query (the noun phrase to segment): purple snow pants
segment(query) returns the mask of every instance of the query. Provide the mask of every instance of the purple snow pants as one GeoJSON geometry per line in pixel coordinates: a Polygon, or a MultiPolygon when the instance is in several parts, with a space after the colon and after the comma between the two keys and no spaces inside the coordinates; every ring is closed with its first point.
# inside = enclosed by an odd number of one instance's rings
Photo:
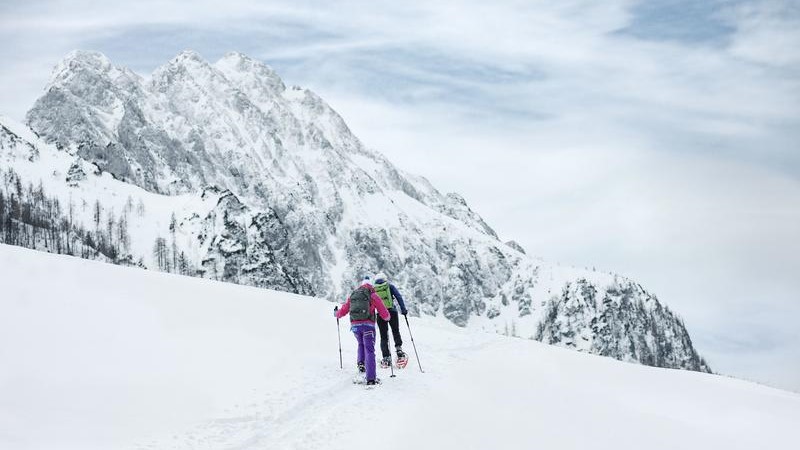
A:
{"type": "Polygon", "coordinates": [[[365,365],[367,381],[376,379],[376,372],[375,351],[374,347],[375,343],[375,327],[371,324],[359,324],[351,328],[358,343],[357,362],[363,362],[365,365]]]}

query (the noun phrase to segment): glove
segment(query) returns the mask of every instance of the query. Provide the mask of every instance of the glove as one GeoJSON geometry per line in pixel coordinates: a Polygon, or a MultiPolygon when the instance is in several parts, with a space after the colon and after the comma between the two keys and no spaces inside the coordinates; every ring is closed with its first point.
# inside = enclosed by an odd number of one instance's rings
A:
{"type": "Polygon", "coordinates": [[[408,314],[407,310],[402,310],[401,313],[403,316],[407,316],[407,312],[408,314]]]}
{"type": "Polygon", "coordinates": [[[334,309],[334,317],[337,317],[338,309],[339,309],[338,306],[335,306],[334,309]]]}

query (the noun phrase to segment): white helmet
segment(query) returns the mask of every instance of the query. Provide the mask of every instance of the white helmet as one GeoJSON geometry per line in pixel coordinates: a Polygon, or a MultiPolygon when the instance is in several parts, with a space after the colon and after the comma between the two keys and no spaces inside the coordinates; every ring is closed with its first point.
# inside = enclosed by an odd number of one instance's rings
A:
{"type": "Polygon", "coordinates": [[[375,275],[375,282],[378,283],[384,281],[388,281],[388,279],[385,273],[381,272],[380,272],[375,275]]]}

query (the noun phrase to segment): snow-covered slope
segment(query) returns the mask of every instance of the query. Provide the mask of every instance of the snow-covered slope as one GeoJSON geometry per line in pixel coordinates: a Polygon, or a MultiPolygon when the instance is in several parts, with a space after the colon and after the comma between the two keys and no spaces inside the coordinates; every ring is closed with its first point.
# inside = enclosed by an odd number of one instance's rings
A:
{"type": "Polygon", "coordinates": [[[0,303],[0,449],[253,449],[262,448],[351,449],[358,445],[384,448],[621,449],[795,449],[800,421],[800,395],[747,382],[701,373],[648,367],[566,350],[541,343],[455,327],[441,318],[411,318],[411,324],[425,374],[412,362],[394,378],[382,370],[383,385],[371,391],[352,384],[355,342],[344,323],[340,327],[346,368],[340,371],[335,323],[329,303],[291,294],[118,266],[0,245],[3,291],[0,303]]]}
{"type": "Polygon", "coordinates": [[[5,242],[151,268],[338,300],[344,296],[354,281],[367,273],[386,271],[408,299],[412,315],[443,316],[457,325],[490,330],[646,364],[706,371],[710,369],[696,352],[682,322],[641,286],[624,277],[548,263],[527,255],[513,244],[505,244],[459,194],[441,194],[425,179],[398,171],[384,156],[363,146],[336,112],[315,94],[302,88],[287,88],[271,68],[236,52],[211,65],[194,52],[183,52],[146,78],[113,64],[101,54],[77,51],[67,56],[56,68],[43,96],[27,114],[28,127],[0,118],[0,153],[7,180],[5,194],[30,199],[31,210],[49,218],[58,215],[52,199],[57,199],[65,218],[51,227],[68,231],[41,233],[39,219],[9,205],[6,216],[31,226],[14,232],[5,242]],[[42,202],[41,190],[53,198],[42,202]]]}

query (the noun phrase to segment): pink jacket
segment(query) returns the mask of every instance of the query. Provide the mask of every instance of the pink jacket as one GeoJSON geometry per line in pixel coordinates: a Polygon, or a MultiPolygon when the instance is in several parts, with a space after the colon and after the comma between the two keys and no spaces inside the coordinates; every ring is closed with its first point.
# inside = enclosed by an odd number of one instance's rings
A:
{"type": "MultiPolygon", "coordinates": [[[[368,283],[362,285],[369,289],[370,293],[370,305],[369,312],[371,316],[377,311],[380,317],[387,321],[390,319],[390,313],[383,303],[381,299],[376,293],[372,285],[368,283]]],[[[350,298],[348,297],[346,301],[338,310],[336,317],[340,318],[348,314],[350,307],[350,298]]],[[[374,321],[366,319],[368,320],[359,320],[351,321],[352,325],[367,323],[374,323],[374,321]]]]}

